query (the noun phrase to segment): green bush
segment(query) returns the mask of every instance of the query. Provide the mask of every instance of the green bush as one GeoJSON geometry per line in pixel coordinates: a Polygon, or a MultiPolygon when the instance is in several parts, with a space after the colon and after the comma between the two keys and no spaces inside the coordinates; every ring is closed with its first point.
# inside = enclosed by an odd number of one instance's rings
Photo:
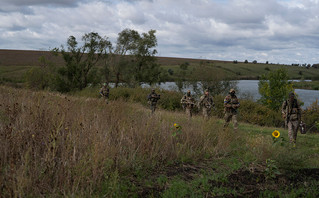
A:
{"type": "Polygon", "coordinates": [[[43,89],[44,89],[49,86],[50,80],[50,76],[42,69],[37,67],[33,67],[27,71],[25,75],[26,85],[27,88],[36,89],[40,90],[43,89]]]}
{"type": "Polygon", "coordinates": [[[316,100],[312,105],[305,110],[304,110],[302,115],[302,119],[306,124],[307,127],[306,130],[310,129],[313,133],[315,131],[319,131],[319,128],[316,126],[315,126],[319,119],[319,107],[318,100],[316,100]],[[310,127],[311,127],[312,127],[311,130],[310,127]]]}

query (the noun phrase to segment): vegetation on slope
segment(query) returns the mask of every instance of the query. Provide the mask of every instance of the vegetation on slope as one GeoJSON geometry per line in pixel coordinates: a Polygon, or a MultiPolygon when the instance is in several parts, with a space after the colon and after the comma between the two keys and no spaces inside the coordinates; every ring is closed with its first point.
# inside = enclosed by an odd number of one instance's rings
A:
{"type": "MultiPolygon", "coordinates": [[[[233,133],[232,128],[222,131],[222,121],[212,117],[207,123],[199,115],[189,120],[182,112],[171,112],[160,110],[151,115],[149,110],[138,104],[121,100],[111,101],[107,106],[101,99],[63,95],[47,92],[36,92],[5,87],[0,87],[0,151],[0,193],[4,196],[54,196],[58,196],[149,197],[160,196],[164,197],[243,196],[255,197],[259,195],[270,196],[319,196],[318,187],[319,170],[318,157],[319,150],[317,134],[299,135],[297,149],[292,149],[285,141],[283,146],[273,142],[271,135],[274,128],[267,128],[241,123],[239,133],[233,133]],[[175,128],[174,123],[178,124],[182,128],[175,128]]],[[[287,132],[283,129],[277,128],[286,140],[287,132]]]]}

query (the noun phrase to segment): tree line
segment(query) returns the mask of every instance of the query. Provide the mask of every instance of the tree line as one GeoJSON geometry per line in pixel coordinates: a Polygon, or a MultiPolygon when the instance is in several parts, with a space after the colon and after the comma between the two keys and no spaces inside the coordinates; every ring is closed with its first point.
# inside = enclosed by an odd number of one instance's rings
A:
{"type": "Polygon", "coordinates": [[[139,34],[136,30],[129,29],[125,29],[118,34],[116,42],[112,43],[109,38],[100,36],[97,32],[85,33],[79,42],[74,36],[70,36],[67,40],[66,44],[52,50],[53,55],[62,57],[65,63],[63,67],[57,67],[51,62],[40,56],[41,68],[33,68],[27,72],[26,79],[28,87],[42,89],[47,87],[61,92],[67,92],[75,90],[81,90],[90,85],[95,85],[104,82],[114,82],[116,87],[122,82],[131,87],[139,86],[142,83],[154,84],[155,83],[163,82],[167,76],[167,72],[160,68],[155,56],[157,53],[156,47],[157,45],[156,30],[150,30],[146,33],[139,34]]]}

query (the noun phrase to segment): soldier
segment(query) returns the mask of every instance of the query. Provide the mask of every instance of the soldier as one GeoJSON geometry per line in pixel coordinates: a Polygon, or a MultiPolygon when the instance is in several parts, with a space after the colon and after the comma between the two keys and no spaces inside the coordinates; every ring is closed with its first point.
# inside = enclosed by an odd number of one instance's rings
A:
{"type": "Polygon", "coordinates": [[[186,94],[182,97],[181,102],[183,109],[185,109],[186,113],[189,117],[190,119],[192,116],[192,111],[195,105],[195,99],[191,96],[191,92],[189,89],[186,94]]]}
{"type": "Polygon", "coordinates": [[[225,120],[224,129],[228,126],[231,119],[233,120],[234,130],[235,131],[237,131],[238,126],[237,121],[237,110],[240,106],[239,99],[238,101],[236,94],[235,96],[235,91],[234,89],[230,89],[229,93],[230,94],[226,96],[224,100],[224,110],[225,114],[224,118],[225,120]]]}
{"type": "Polygon", "coordinates": [[[156,108],[157,102],[160,98],[160,95],[155,93],[155,89],[152,89],[152,91],[148,96],[148,103],[149,103],[152,114],[154,113],[156,108]]]}
{"type": "Polygon", "coordinates": [[[203,94],[200,98],[199,104],[199,108],[202,107],[203,115],[205,119],[209,119],[211,113],[211,109],[215,107],[215,105],[213,101],[213,97],[211,95],[210,97],[209,91],[207,88],[204,92],[204,96],[203,94]]]}
{"type": "Polygon", "coordinates": [[[105,99],[106,104],[108,104],[109,94],[109,88],[107,83],[104,83],[101,89],[100,88],[100,92],[99,92],[101,96],[105,99]]]}
{"type": "Polygon", "coordinates": [[[283,102],[282,107],[282,115],[285,120],[286,127],[287,125],[288,127],[288,136],[291,144],[292,142],[294,147],[295,147],[295,145],[297,136],[298,128],[300,124],[301,120],[301,111],[300,106],[296,98],[295,99],[295,94],[292,92],[289,93],[289,98],[285,101],[283,102]]]}

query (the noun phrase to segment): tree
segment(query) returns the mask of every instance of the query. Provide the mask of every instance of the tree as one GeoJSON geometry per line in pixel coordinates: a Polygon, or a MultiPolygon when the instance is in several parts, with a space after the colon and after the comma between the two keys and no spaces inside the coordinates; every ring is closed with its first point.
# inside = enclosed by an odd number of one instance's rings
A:
{"type": "Polygon", "coordinates": [[[137,44],[136,49],[133,50],[134,59],[135,65],[133,72],[135,81],[140,83],[144,82],[150,84],[150,85],[154,83],[161,82],[164,77],[164,71],[161,69],[159,64],[157,63],[155,55],[157,54],[157,50],[155,48],[157,45],[157,39],[155,35],[156,31],[155,30],[151,30],[147,32],[149,33],[143,33],[137,41],[137,44]]]}
{"type": "Polygon", "coordinates": [[[146,83],[152,84],[153,83],[160,82],[164,77],[165,72],[161,69],[157,63],[157,60],[155,56],[157,52],[155,48],[157,45],[157,40],[155,34],[156,30],[151,30],[147,33],[140,35],[136,30],[126,29],[118,34],[118,36],[115,49],[111,48],[110,55],[106,65],[111,68],[114,73],[115,79],[115,86],[117,87],[119,82],[124,82],[131,86],[136,86],[137,84],[146,83]]]}
{"type": "Polygon", "coordinates": [[[126,56],[128,55],[132,55],[134,50],[137,48],[137,44],[140,37],[139,33],[137,31],[129,29],[125,29],[119,33],[118,36],[115,48],[111,50],[109,60],[108,58],[108,63],[109,63],[114,73],[115,79],[115,87],[117,87],[120,82],[124,82],[128,83],[132,77],[129,70],[130,70],[130,66],[132,66],[133,61],[131,56],[126,56]]]}
{"type": "Polygon", "coordinates": [[[57,54],[61,54],[65,62],[65,66],[60,68],[58,71],[58,76],[57,81],[58,87],[58,91],[67,92],[76,89],[82,90],[84,88],[90,83],[98,82],[100,80],[94,79],[100,75],[96,75],[96,71],[95,67],[99,61],[106,57],[107,52],[111,45],[107,38],[102,38],[98,33],[93,32],[86,34],[82,37],[83,45],[79,46],[78,42],[74,36],[70,36],[67,41],[67,49],[62,45],[60,49],[58,47],[52,50],[57,54]]]}
{"type": "Polygon", "coordinates": [[[274,110],[279,110],[284,100],[286,100],[289,92],[293,91],[292,82],[291,84],[288,80],[288,75],[287,70],[286,70],[282,68],[277,70],[273,71],[261,76],[261,79],[260,79],[258,84],[259,88],[259,92],[261,95],[261,99],[258,101],[265,105],[274,110]]]}

